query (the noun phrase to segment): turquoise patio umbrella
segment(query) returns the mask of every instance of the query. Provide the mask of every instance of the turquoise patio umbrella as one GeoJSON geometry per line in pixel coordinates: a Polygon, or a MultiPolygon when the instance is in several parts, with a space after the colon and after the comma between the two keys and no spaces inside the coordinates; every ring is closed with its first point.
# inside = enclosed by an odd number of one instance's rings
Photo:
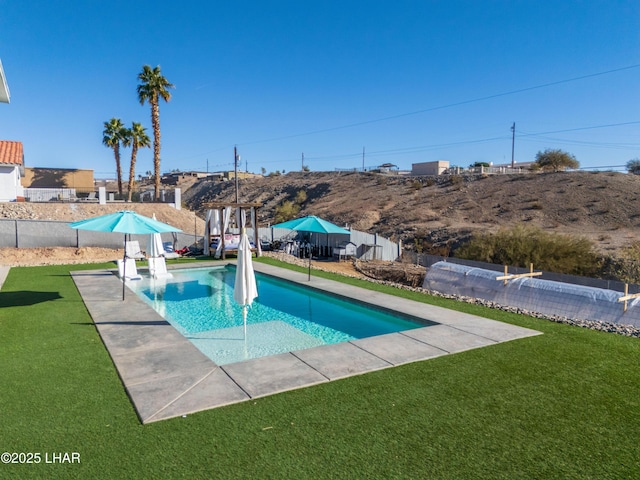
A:
{"type": "Polygon", "coordinates": [[[127,234],[147,234],[173,232],[181,232],[181,230],[170,225],[148,217],[144,216],[132,211],[123,210],[117,212],[70,223],[70,227],[76,229],[101,232],[115,232],[124,234],[124,245],[125,247],[123,273],[123,301],[125,298],[125,286],[127,250],[126,248],[127,238],[127,234]]]}
{"type": "MultiPolygon", "coordinates": [[[[316,216],[312,215],[300,218],[277,224],[272,226],[274,228],[281,228],[311,233],[340,234],[350,235],[350,231],[336,225],[316,216]]],[[[311,255],[309,255],[309,265],[308,280],[310,280],[311,264],[311,255]]]]}

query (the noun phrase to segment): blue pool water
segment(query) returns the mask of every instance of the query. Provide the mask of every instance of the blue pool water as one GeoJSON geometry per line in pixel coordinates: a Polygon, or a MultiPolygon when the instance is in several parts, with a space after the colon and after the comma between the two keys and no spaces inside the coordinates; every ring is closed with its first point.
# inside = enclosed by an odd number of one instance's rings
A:
{"type": "Polygon", "coordinates": [[[256,274],[258,297],[247,311],[247,333],[245,337],[242,310],[233,299],[233,286],[235,282],[235,267],[216,267],[172,270],[173,278],[159,279],[145,278],[129,285],[139,296],[216,363],[221,365],[254,358],[422,327],[426,325],[408,317],[379,310],[268,276],[256,274]]]}

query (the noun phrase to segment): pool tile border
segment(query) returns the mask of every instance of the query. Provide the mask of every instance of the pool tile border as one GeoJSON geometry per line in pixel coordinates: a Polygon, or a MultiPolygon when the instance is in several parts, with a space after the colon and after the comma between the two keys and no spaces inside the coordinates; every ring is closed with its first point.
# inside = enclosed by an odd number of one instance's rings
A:
{"type": "MultiPolygon", "coordinates": [[[[418,317],[439,324],[412,330],[345,342],[218,366],[202,353],[149,306],[128,289],[124,302],[122,298],[122,283],[110,270],[72,271],[72,276],[139,417],[143,424],[190,414],[205,410],[399,365],[542,334],[536,331],[376,292],[317,277],[307,280],[307,275],[260,263],[253,263],[256,271],[339,295],[418,317]]],[[[179,264],[169,268],[189,268],[223,265],[219,262],[195,262],[191,265],[179,264]]]]}

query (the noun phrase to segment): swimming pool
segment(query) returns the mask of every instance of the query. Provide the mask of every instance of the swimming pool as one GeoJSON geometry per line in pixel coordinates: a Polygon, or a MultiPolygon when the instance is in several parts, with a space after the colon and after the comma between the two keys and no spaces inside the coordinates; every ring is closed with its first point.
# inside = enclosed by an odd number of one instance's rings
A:
{"type": "Polygon", "coordinates": [[[222,365],[270,355],[423,327],[431,324],[422,320],[354,302],[259,273],[256,277],[259,296],[247,313],[247,333],[245,337],[241,307],[233,301],[233,287],[235,280],[235,268],[231,266],[172,270],[173,279],[154,279],[146,277],[128,285],[134,291],[215,363],[222,365]]]}

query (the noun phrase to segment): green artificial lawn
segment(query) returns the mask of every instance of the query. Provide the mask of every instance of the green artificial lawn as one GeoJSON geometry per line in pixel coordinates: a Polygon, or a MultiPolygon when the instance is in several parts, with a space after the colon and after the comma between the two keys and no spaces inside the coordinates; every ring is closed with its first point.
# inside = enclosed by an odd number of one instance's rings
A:
{"type": "Polygon", "coordinates": [[[40,452],[40,464],[0,464],[0,478],[102,478],[109,479],[286,478],[577,479],[640,478],[639,446],[640,432],[640,345],[637,339],[563,325],[320,272],[319,275],[539,330],[543,335],[406,365],[147,425],[141,425],[68,271],[114,265],[91,265],[12,268],[0,294],[0,452],[40,452]],[[57,452],[80,453],[80,464],[44,463],[57,452]]]}

